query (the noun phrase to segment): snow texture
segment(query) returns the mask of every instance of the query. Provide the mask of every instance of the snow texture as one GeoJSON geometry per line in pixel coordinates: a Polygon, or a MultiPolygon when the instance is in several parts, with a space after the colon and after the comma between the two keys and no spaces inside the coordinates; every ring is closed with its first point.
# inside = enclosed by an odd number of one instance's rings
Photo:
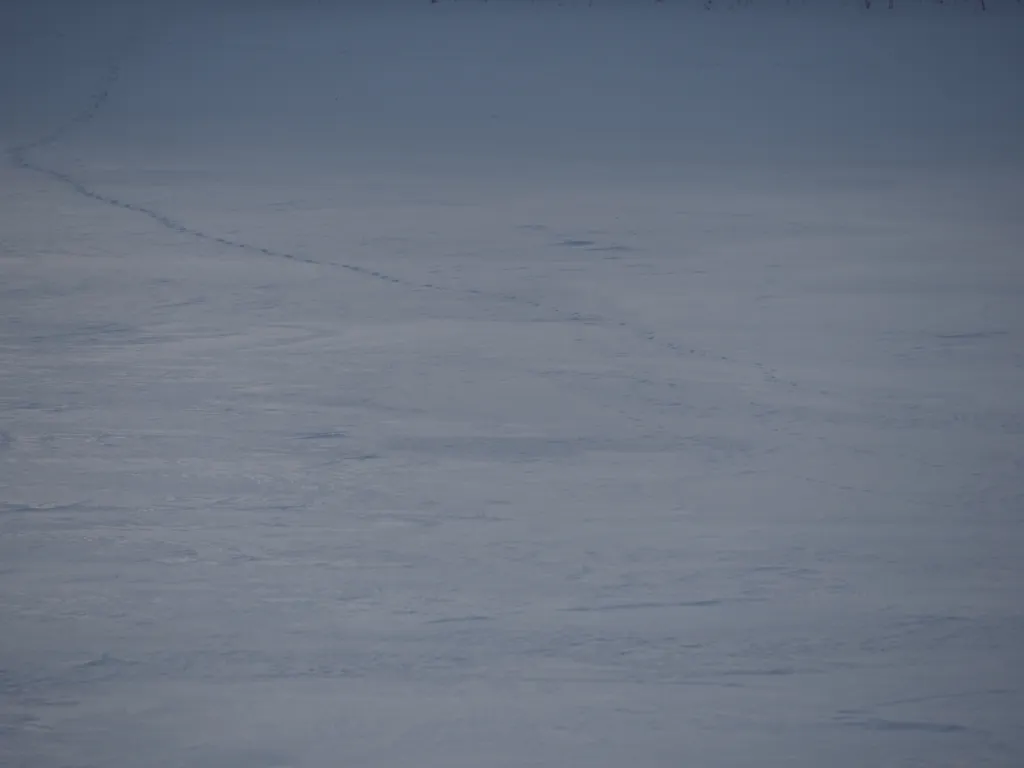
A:
{"type": "Polygon", "coordinates": [[[679,768],[975,768],[1024,766],[1024,13],[1016,2],[927,4],[797,3],[581,2],[78,2],[26,1],[0,13],[0,584],[0,764],[8,768],[679,768]]]}

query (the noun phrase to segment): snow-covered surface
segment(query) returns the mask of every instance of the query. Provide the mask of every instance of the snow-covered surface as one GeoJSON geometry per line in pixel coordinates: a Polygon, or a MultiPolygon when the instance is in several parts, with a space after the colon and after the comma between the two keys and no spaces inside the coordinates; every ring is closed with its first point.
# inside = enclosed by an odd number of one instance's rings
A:
{"type": "Polygon", "coordinates": [[[1012,1],[990,9],[905,3],[895,12],[765,2],[704,12],[697,3],[475,2],[91,4],[48,1],[5,8],[0,30],[0,138],[9,150],[0,177],[0,764],[13,768],[390,768],[1007,766],[1024,765],[1024,99],[1024,17],[1012,1]]]}

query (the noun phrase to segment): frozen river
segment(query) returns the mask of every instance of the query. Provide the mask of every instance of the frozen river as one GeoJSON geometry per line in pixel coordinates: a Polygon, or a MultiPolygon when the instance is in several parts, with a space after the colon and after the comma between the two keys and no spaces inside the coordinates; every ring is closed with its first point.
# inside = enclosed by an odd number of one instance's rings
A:
{"type": "Polygon", "coordinates": [[[698,3],[474,2],[91,4],[49,1],[7,8],[0,22],[0,546],[0,764],[8,768],[747,768],[1013,768],[1024,764],[1024,27],[1017,4],[997,3],[988,11],[906,3],[894,13],[837,2],[829,9],[765,2],[704,12],[698,3]]]}

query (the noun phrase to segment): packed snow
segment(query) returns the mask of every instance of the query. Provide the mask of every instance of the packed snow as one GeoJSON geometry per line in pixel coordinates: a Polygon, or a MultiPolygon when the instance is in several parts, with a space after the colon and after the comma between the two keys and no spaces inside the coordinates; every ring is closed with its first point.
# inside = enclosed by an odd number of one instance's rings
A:
{"type": "Polygon", "coordinates": [[[1014,768],[1024,763],[1024,8],[1011,0],[977,3],[847,2],[547,1],[220,2],[24,2],[0,10],[0,648],[0,765],[10,768],[748,768],[1014,768]]]}

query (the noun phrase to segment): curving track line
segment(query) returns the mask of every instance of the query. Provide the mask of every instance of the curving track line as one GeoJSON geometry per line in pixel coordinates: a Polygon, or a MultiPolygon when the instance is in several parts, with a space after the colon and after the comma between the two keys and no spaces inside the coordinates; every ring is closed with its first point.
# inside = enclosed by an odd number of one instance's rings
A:
{"type": "MultiPolygon", "coordinates": [[[[204,232],[154,209],[102,193],[88,186],[70,174],[47,166],[30,158],[33,151],[57,143],[79,128],[94,120],[109,100],[120,77],[126,53],[122,53],[109,68],[85,108],[58,128],[36,139],[8,149],[8,155],[15,167],[38,173],[66,186],[81,196],[109,206],[145,216],[168,230],[214,244],[258,255],[310,265],[343,270],[360,276],[404,287],[458,294],[529,307],[568,322],[575,322],[603,327],[625,333],[674,357],[723,362],[742,367],[754,367],[766,383],[794,389],[800,386],[796,382],[780,378],[772,367],[757,361],[742,361],[722,354],[673,341],[648,328],[617,319],[550,305],[518,295],[473,288],[458,288],[435,283],[422,283],[355,264],[335,261],[322,261],[295,253],[273,249],[204,232]]],[[[635,376],[638,382],[650,385],[660,383],[635,376]]],[[[675,381],[659,382],[673,390],[678,387],[675,381]]]]}

